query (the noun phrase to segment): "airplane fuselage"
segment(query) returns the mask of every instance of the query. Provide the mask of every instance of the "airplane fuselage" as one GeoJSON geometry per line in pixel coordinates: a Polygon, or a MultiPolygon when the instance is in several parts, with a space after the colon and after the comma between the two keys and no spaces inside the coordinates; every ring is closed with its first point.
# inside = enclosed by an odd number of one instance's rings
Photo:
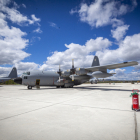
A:
{"type": "Polygon", "coordinates": [[[21,78],[21,81],[19,83],[23,85],[30,86],[38,86],[36,85],[41,86],[60,86],[71,87],[75,85],[79,85],[85,82],[91,78],[91,76],[87,76],[87,77],[83,79],[82,75],[81,77],[80,75],[78,80],[76,80],[72,81],[69,77],[60,77],[61,81],[59,83],[58,79],[59,81],[59,74],[55,73],[57,72],[51,71],[33,71],[25,73],[24,73],[21,78]]]}

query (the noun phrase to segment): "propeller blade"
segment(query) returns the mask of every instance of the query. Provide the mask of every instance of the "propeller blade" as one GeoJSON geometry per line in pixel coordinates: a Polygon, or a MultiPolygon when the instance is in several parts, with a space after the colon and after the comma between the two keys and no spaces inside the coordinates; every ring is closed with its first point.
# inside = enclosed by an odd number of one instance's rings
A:
{"type": "Polygon", "coordinates": [[[74,69],[74,59],[72,59],[72,69],[74,69]]]}
{"type": "Polygon", "coordinates": [[[72,75],[72,81],[74,81],[74,75],[72,75]]]}
{"type": "Polygon", "coordinates": [[[59,83],[60,81],[60,75],[59,77],[59,83]]]}

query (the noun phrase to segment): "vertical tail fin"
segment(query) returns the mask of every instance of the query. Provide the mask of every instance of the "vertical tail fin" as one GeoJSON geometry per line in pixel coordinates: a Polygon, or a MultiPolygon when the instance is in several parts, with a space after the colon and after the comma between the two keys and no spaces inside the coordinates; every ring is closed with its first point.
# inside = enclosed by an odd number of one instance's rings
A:
{"type": "Polygon", "coordinates": [[[10,73],[8,77],[11,78],[16,78],[17,76],[17,70],[15,66],[10,73]]]}
{"type": "Polygon", "coordinates": [[[97,56],[94,56],[94,57],[91,67],[98,66],[100,66],[99,60],[97,56]]]}

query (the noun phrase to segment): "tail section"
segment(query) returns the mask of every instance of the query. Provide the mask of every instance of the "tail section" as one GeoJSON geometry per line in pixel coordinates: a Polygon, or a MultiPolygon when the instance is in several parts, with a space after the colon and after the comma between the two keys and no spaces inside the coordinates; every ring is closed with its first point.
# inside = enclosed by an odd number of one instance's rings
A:
{"type": "Polygon", "coordinates": [[[91,67],[98,66],[100,66],[99,60],[97,56],[94,56],[94,57],[91,67]]]}
{"type": "Polygon", "coordinates": [[[10,73],[8,77],[9,78],[17,78],[17,70],[15,66],[10,73]]]}

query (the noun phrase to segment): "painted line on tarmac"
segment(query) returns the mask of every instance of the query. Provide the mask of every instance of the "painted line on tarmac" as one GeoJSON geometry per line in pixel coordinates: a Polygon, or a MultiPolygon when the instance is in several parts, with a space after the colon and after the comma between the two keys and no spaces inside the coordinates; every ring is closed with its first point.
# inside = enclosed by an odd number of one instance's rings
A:
{"type": "Polygon", "coordinates": [[[61,105],[66,105],[78,107],[82,107],[85,108],[83,107],[88,108],[103,109],[108,110],[119,111],[123,111],[132,112],[134,111],[129,110],[125,110],[117,109],[105,108],[97,107],[87,106],[77,105],[67,104],[63,104],[61,105]]]}
{"type": "Polygon", "coordinates": [[[30,113],[36,111],[50,107],[61,104],[63,105],[64,102],[65,104],[65,102],[77,99],[82,98],[85,96],[89,96],[87,95],[92,94],[90,93],[81,97],[78,97],[74,98],[61,102],[60,102],[53,104],[49,105],[39,108],[25,112],[11,116],[4,118],[0,119],[0,121],[6,120],[11,118],[19,116],[30,113]]]}
{"type": "Polygon", "coordinates": [[[135,128],[135,140],[138,140],[138,136],[137,123],[136,112],[134,112],[134,116],[135,128]]]}

